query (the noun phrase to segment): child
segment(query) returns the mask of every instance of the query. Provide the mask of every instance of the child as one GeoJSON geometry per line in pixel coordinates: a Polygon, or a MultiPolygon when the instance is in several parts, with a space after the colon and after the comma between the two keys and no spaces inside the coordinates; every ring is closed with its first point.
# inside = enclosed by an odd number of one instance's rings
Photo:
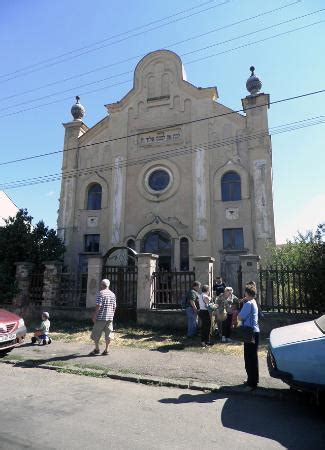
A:
{"type": "Polygon", "coordinates": [[[47,312],[43,312],[42,315],[42,321],[40,327],[36,329],[34,333],[34,337],[32,338],[32,342],[35,343],[37,339],[38,340],[40,345],[46,343],[51,343],[51,340],[48,334],[49,334],[50,324],[49,317],[49,313],[47,312]]]}

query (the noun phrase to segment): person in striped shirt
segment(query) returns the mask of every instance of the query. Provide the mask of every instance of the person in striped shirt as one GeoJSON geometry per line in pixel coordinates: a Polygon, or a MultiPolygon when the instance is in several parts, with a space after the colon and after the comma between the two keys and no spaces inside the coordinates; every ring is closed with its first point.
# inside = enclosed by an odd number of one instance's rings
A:
{"type": "Polygon", "coordinates": [[[108,355],[108,347],[110,343],[110,335],[113,331],[113,320],[116,308],[116,298],[114,293],[110,290],[109,291],[110,281],[107,279],[103,279],[101,282],[101,289],[98,293],[96,299],[96,307],[92,319],[94,324],[93,329],[91,334],[91,338],[95,344],[95,349],[88,355],[95,356],[100,354],[99,344],[103,331],[105,334],[105,341],[106,345],[102,355],[108,355]]]}

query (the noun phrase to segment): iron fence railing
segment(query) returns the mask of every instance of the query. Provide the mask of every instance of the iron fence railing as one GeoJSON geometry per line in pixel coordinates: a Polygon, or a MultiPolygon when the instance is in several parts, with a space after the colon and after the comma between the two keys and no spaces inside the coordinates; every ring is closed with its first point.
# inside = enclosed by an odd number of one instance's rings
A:
{"type": "Polygon", "coordinates": [[[152,307],[156,309],[180,309],[182,299],[188,290],[190,289],[195,278],[195,271],[177,271],[175,268],[175,271],[157,271],[152,274],[152,288],[154,301],[152,307]]]}
{"type": "Polygon", "coordinates": [[[269,311],[310,314],[318,314],[325,310],[325,270],[294,270],[282,267],[276,268],[261,269],[259,273],[259,286],[262,310],[269,311]]]}
{"type": "Polygon", "coordinates": [[[73,273],[65,272],[60,274],[60,281],[59,285],[58,294],[54,302],[54,306],[63,307],[86,307],[87,281],[87,273],[73,273]]]}
{"type": "Polygon", "coordinates": [[[29,303],[33,305],[38,306],[42,305],[43,301],[44,276],[44,272],[36,272],[31,274],[29,289],[29,303]]]}
{"type": "Polygon", "coordinates": [[[117,301],[117,311],[119,312],[120,309],[136,309],[137,301],[137,290],[138,272],[138,268],[135,264],[134,266],[104,266],[102,274],[104,278],[108,278],[110,281],[110,289],[115,293],[117,301]]]}

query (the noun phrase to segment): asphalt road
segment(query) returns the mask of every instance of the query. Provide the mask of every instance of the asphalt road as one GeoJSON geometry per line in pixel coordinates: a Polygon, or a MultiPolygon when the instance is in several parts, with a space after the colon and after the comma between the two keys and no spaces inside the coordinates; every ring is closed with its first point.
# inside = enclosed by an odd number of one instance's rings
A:
{"type": "Polygon", "coordinates": [[[0,450],[41,449],[80,450],[113,449],[215,449],[266,450],[270,449],[315,450],[325,448],[325,428],[324,419],[312,406],[247,396],[228,396],[171,388],[154,387],[107,379],[100,379],[59,373],[42,368],[24,368],[0,364],[0,399],[1,405],[0,428],[0,450]]]}

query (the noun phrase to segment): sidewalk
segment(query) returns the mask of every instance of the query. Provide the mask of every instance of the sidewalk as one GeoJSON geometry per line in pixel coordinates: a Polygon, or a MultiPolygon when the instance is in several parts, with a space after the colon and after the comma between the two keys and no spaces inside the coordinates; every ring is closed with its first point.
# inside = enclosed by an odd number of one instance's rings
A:
{"type": "MultiPolygon", "coordinates": [[[[93,347],[89,345],[54,341],[51,345],[41,346],[34,346],[27,344],[15,349],[0,361],[10,361],[18,365],[42,367],[89,375],[102,376],[145,383],[205,390],[219,390],[235,392],[241,392],[241,385],[246,378],[243,357],[216,353],[210,353],[208,348],[198,352],[164,349],[164,351],[125,347],[117,347],[111,346],[110,354],[106,356],[87,356],[93,347]]],[[[254,391],[254,395],[281,397],[288,394],[289,390],[287,385],[278,380],[271,378],[268,373],[265,356],[260,356],[260,388],[254,391]]]]}

